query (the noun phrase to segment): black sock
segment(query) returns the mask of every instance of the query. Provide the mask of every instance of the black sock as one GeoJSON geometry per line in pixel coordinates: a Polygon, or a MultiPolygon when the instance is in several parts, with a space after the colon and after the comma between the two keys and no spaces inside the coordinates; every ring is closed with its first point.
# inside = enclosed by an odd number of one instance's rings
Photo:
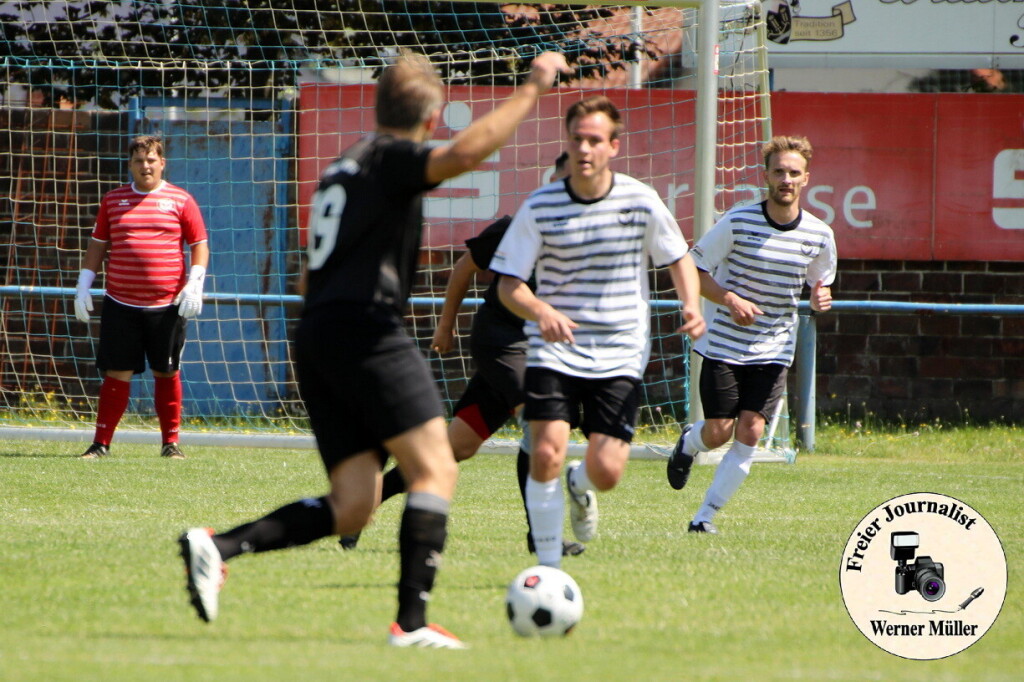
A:
{"type": "Polygon", "coordinates": [[[316,499],[308,498],[294,502],[276,510],[260,519],[235,528],[225,533],[214,535],[212,539],[223,559],[227,560],[243,553],[268,551],[306,544],[334,533],[334,516],[326,497],[316,499]]]}
{"type": "Polygon", "coordinates": [[[397,465],[384,474],[382,482],[382,493],[381,500],[382,502],[394,496],[406,492],[406,483],[397,465]]]}
{"type": "Polygon", "coordinates": [[[520,448],[518,453],[516,465],[519,488],[524,507],[528,527],[528,531],[526,536],[529,553],[535,553],[535,546],[532,534],[532,527],[530,523],[529,514],[526,505],[526,484],[529,473],[530,461],[530,454],[520,448]]]}
{"type": "Polygon", "coordinates": [[[426,599],[432,589],[447,535],[446,527],[448,502],[440,497],[424,493],[410,493],[401,521],[399,536],[400,560],[400,574],[398,588],[398,612],[396,620],[403,631],[410,632],[426,626],[426,599]]]}

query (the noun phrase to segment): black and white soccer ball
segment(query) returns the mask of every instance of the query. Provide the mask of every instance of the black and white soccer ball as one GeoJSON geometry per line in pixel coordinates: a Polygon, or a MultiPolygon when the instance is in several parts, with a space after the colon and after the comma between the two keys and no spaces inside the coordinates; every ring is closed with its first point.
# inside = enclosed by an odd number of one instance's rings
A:
{"type": "Polygon", "coordinates": [[[584,605],[582,592],[573,578],[557,568],[539,565],[523,570],[508,587],[506,598],[507,616],[514,631],[521,636],[528,637],[534,636],[549,637],[567,635],[577,624],[583,615],[584,605]]]}

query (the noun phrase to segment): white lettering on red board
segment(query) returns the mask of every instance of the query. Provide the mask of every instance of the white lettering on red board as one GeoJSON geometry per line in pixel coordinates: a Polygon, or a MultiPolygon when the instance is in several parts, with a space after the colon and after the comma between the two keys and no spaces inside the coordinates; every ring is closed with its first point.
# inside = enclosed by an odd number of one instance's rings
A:
{"type": "MultiPolygon", "coordinates": [[[[993,200],[1007,199],[1018,200],[1024,199],[1024,149],[1004,149],[996,155],[993,165],[993,200]]],[[[1010,230],[1024,229],[1024,208],[992,207],[992,219],[999,228],[1010,230]]]]}
{"type": "MultiPolygon", "coordinates": [[[[861,229],[873,227],[873,221],[863,212],[877,209],[876,195],[871,187],[864,185],[858,185],[847,190],[843,196],[840,206],[843,217],[849,227],[861,229]]],[[[820,212],[819,217],[827,223],[832,224],[836,218],[836,212],[832,205],[832,196],[836,189],[829,185],[819,185],[808,189],[808,202],[812,208],[820,212]]]]}

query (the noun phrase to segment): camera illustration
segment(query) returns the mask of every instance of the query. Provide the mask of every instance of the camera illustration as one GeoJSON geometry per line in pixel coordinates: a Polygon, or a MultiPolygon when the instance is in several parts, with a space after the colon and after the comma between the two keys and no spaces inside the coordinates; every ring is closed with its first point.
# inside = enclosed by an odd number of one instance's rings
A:
{"type": "Polygon", "coordinates": [[[890,557],[899,563],[895,571],[895,593],[902,595],[915,589],[926,601],[936,601],[942,598],[945,592],[944,572],[943,565],[932,560],[930,556],[920,556],[914,561],[915,552],[921,542],[917,532],[900,531],[891,533],[890,557]]]}

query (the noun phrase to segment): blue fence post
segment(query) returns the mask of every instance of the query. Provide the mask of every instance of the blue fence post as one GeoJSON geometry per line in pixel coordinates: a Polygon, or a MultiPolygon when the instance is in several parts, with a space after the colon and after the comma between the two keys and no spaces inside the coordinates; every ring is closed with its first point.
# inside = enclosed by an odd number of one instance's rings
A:
{"type": "Polygon", "coordinates": [[[799,317],[797,343],[798,395],[798,412],[797,437],[807,450],[813,452],[815,447],[816,393],[816,322],[813,315],[800,313],[799,317]]]}

